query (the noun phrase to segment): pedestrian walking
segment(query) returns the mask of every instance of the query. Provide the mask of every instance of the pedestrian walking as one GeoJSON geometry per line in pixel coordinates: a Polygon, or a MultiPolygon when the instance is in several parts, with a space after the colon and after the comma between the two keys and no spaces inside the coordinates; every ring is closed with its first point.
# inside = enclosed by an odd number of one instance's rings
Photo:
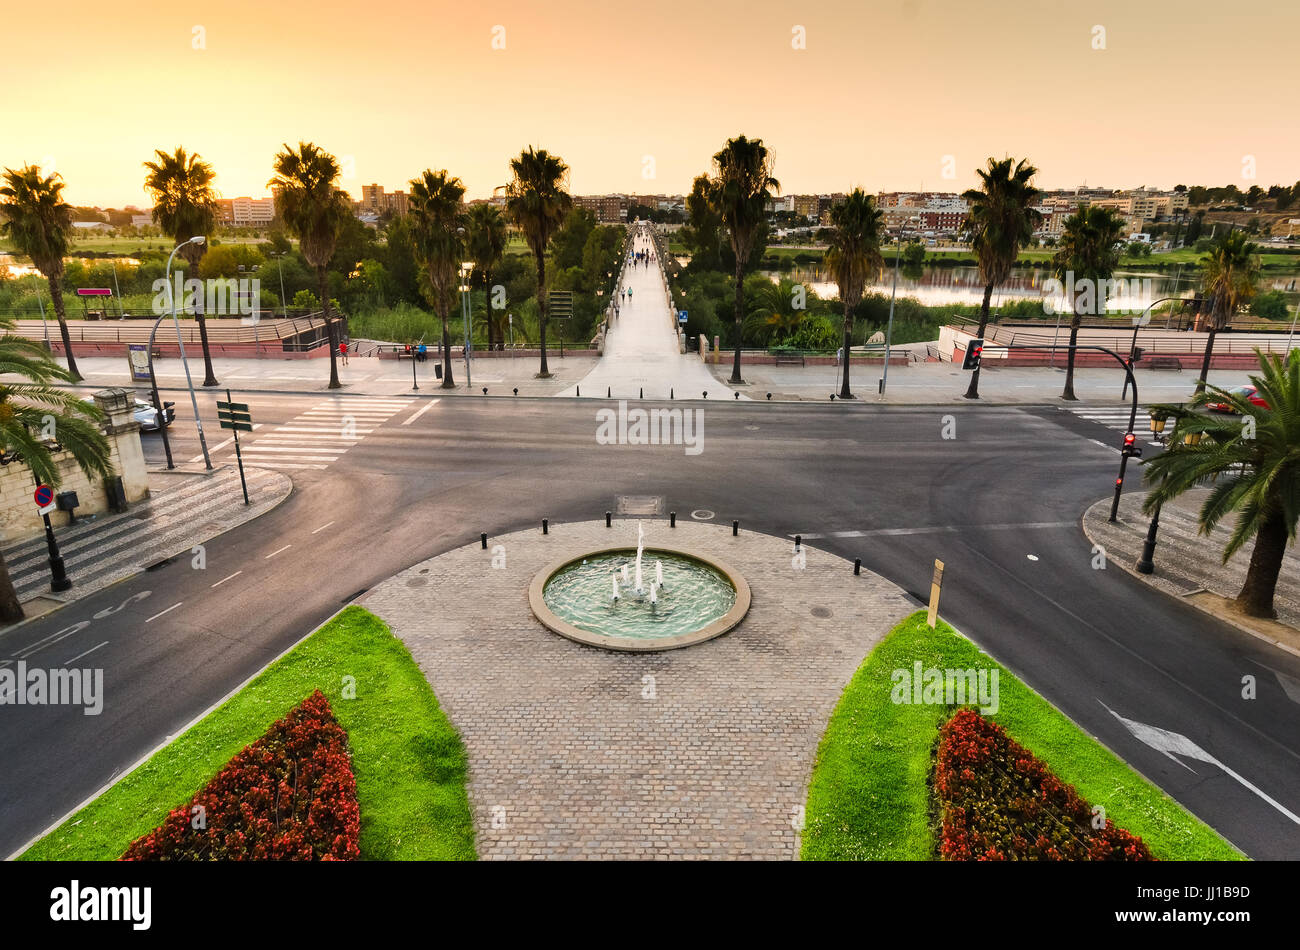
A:
{"type": "Polygon", "coordinates": [[[341,359],[342,365],[347,366],[348,364],[348,344],[344,341],[339,342],[339,352],[341,359]]]}
{"type": "Polygon", "coordinates": [[[427,346],[422,341],[418,347],[418,359],[421,363],[427,361],[427,346]]]}

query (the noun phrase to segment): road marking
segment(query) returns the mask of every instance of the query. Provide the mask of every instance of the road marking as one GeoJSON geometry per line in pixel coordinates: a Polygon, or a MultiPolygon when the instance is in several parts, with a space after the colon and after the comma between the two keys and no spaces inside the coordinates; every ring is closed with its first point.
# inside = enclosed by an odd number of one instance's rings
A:
{"type": "Polygon", "coordinates": [[[23,659],[55,643],[84,629],[90,625],[90,621],[81,621],[37,641],[14,655],[18,659],[23,659]]]}
{"type": "Polygon", "coordinates": [[[291,544],[287,544],[281,548],[267,555],[266,555],[264,559],[269,559],[273,557],[287,549],[293,545],[291,544]]]}
{"type": "MultiPolygon", "coordinates": [[[[324,437],[335,436],[343,438],[340,427],[317,427],[295,426],[281,426],[275,431],[280,432],[293,432],[308,433],[324,437]]],[[[354,435],[359,434],[369,434],[375,430],[369,428],[365,429],[349,427],[350,433],[354,435]]]]}
{"type": "Polygon", "coordinates": [[[168,613],[182,605],[183,602],[179,602],[148,619],[144,623],[149,623],[158,618],[168,613]]]}
{"type": "Polygon", "coordinates": [[[63,666],[66,667],[77,660],[82,658],[105,645],[111,641],[105,641],[69,660],[64,661],[63,666]]]}
{"type": "Polygon", "coordinates": [[[1119,720],[1135,738],[1196,774],[1194,770],[1175,757],[1175,753],[1194,760],[1214,765],[1283,814],[1296,824],[1300,826],[1300,817],[1289,810],[1185,736],[1177,733],[1125,718],[1098,700],[1100,704],[1119,720]]]}
{"type": "Polygon", "coordinates": [[[317,447],[306,445],[291,446],[273,445],[263,445],[259,443],[243,450],[243,455],[253,455],[261,453],[307,453],[316,455],[339,452],[339,448],[335,446],[321,446],[317,447]]]}
{"type": "Polygon", "coordinates": [[[433,399],[402,422],[402,425],[409,425],[430,409],[440,401],[439,399],[433,399]]]}
{"type": "Polygon", "coordinates": [[[310,469],[323,470],[328,467],[323,464],[310,464],[292,463],[284,462],[278,459],[264,459],[262,460],[250,460],[246,461],[246,465],[250,467],[263,467],[281,469],[310,469]]]}
{"type": "MultiPolygon", "coordinates": [[[[267,463],[274,463],[284,460],[288,460],[312,462],[331,462],[337,460],[338,456],[326,456],[315,454],[298,454],[282,455],[266,454],[274,451],[269,448],[258,453],[248,452],[243,454],[245,459],[267,463]]],[[[299,452],[306,451],[300,449],[284,449],[279,451],[299,452]]]]}
{"type": "MultiPolygon", "coordinates": [[[[1056,529],[1077,527],[1076,522],[1041,522],[1037,523],[1007,523],[955,526],[939,526],[908,528],[894,528],[859,530],[851,530],[823,533],[802,532],[798,535],[805,540],[831,538],[852,538],[878,536],[901,536],[934,533],[948,533],[972,530],[1056,529]]],[[[787,536],[792,538],[796,536],[792,533],[787,536]]]]}
{"type": "Polygon", "coordinates": [[[310,533],[313,535],[333,525],[336,522],[332,521],[319,527],[310,533]]]}
{"type": "Polygon", "coordinates": [[[240,570],[217,582],[211,585],[211,588],[215,588],[239,575],[244,572],[240,570]]]}
{"type": "MultiPolygon", "coordinates": [[[[209,455],[210,455],[233,443],[235,438],[232,436],[213,446],[209,447],[209,455]]],[[[204,456],[201,454],[189,460],[190,465],[204,460],[204,456]]],[[[255,431],[264,425],[261,423],[254,423],[252,429],[255,431]]]]}

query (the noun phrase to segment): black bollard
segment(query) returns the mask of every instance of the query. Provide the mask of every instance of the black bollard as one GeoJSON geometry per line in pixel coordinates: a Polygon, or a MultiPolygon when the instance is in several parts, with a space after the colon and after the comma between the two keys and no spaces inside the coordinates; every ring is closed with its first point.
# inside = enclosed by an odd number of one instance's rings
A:
{"type": "Polygon", "coordinates": [[[609,387],[607,387],[607,398],[611,398],[612,389],[609,387]]]}
{"type": "Polygon", "coordinates": [[[672,388],[670,388],[670,400],[674,400],[674,392],[672,388]]]}
{"type": "Polygon", "coordinates": [[[487,533],[481,533],[480,537],[482,549],[487,549],[487,533]]]}
{"type": "Polygon", "coordinates": [[[708,393],[707,389],[706,391],[703,391],[703,398],[707,400],[708,393]]]}
{"type": "Polygon", "coordinates": [[[548,534],[548,523],[549,523],[548,519],[542,519],[542,529],[544,535],[548,534]]]}
{"type": "Polygon", "coordinates": [[[488,390],[486,386],[482,388],[482,392],[485,396],[488,394],[488,390]]]}
{"type": "Polygon", "coordinates": [[[833,401],[836,399],[836,394],[832,393],[831,395],[830,393],[830,400],[833,401]]]}
{"type": "Polygon", "coordinates": [[[734,395],[735,398],[738,402],[739,396],[739,392],[735,392],[734,395]]]}
{"type": "Polygon", "coordinates": [[[670,512],[670,527],[675,529],[676,517],[676,512],[670,512]]]}
{"type": "Polygon", "coordinates": [[[639,398],[643,399],[644,397],[644,390],[642,386],[639,391],[639,398]]]}
{"type": "Polygon", "coordinates": [[[856,558],[854,562],[854,576],[860,576],[861,562],[861,558],[856,558]]]}
{"type": "Polygon", "coordinates": [[[575,386],[575,397],[580,397],[580,386],[575,386]]]}
{"type": "Polygon", "coordinates": [[[605,511],[605,517],[606,527],[609,528],[612,526],[612,513],[609,511],[605,511]]]}
{"type": "Polygon", "coordinates": [[[514,396],[518,397],[518,389],[516,386],[513,390],[513,392],[514,396]]]}
{"type": "Polygon", "coordinates": [[[772,395],[769,391],[766,395],[767,400],[770,401],[772,397],[772,395]]]}
{"type": "Polygon", "coordinates": [[[802,538],[801,535],[795,535],[795,550],[798,551],[801,547],[802,538]]]}
{"type": "Polygon", "coordinates": [[[738,536],[738,531],[739,521],[733,521],[733,536],[738,536]]]}

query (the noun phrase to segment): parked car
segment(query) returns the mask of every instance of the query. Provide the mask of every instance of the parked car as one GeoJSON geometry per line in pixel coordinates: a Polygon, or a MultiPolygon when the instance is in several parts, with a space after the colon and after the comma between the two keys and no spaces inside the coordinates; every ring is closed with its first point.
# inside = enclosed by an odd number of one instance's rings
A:
{"type": "MultiPolygon", "coordinates": [[[[1264,408],[1270,408],[1265,400],[1259,396],[1254,386],[1246,385],[1228,391],[1234,395],[1248,400],[1251,404],[1264,408]]],[[[1207,403],[1206,408],[1211,411],[1235,414],[1237,410],[1229,403],[1225,402],[1207,403]]]]}
{"type": "MultiPolygon", "coordinates": [[[[139,399],[134,399],[134,420],[141,425],[142,431],[155,431],[159,429],[156,410],[152,404],[139,399]]],[[[166,421],[168,425],[172,424],[175,420],[174,402],[164,400],[163,407],[166,421]]],[[[93,396],[83,398],[87,402],[94,402],[93,396]]]]}

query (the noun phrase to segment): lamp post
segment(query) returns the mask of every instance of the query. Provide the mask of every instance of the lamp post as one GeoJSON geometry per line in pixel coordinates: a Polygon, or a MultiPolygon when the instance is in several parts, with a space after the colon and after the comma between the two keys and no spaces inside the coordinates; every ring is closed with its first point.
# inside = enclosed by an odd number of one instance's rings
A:
{"type": "MultiPolygon", "coordinates": [[[[884,370],[880,383],[880,397],[884,397],[886,390],[892,332],[892,324],[894,312],[899,265],[901,254],[901,230],[897,237],[896,260],[895,264],[889,316],[887,325],[886,346],[884,370]]],[[[844,355],[844,367],[848,367],[850,360],[850,354],[846,351],[844,355]]]]}
{"type": "Polygon", "coordinates": [[[175,255],[180,248],[190,244],[203,245],[207,241],[203,235],[197,235],[175,247],[168,258],[165,274],[171,306],[171,314],[177,334],[180,358],[184,368],[197,430],[206,468],[210,471],[213,467],[211,461],[199,412],[195,393],[185,354],[182,336],[176,311],[175,293],[170,276],[170,269],[175,255]]]}
{"type": "Polygon", "coordinates": [[[49,339],[48,325],[43,308],[43,300],[41,296],[39,285],[36,290],[43,326],[44,336],[44,344],[47,350],[51,350],[49,339]]]}
{"type": "Polygon", "coordinates": [[[286,252],[270,252],[273,257],[277,259],[277,269],[281,290],[282,312],[283,316],[287,319],[287,300],[285,296],[285,291],[283,279],[283,259],[286,252]]]}
{"type": "Polygon", "coordinates": [[[167,430],[168,424],[164,408],[160,399],[153,365],[154,339],[161,322],[168,315],[164,314],[158,317],[151,330],[148,346],[148,363],[151,386],[151,397],[153,402],[166,456],[168,469],[174,469],[174,464],[167,430]]]}
{"type": "Polygon", "coordinates": [[[462,282],[459,288],[461,292],[461,301],[462,319],[464,331],[464,353],[467,387],[472,387],[470,355],[470,303],[469,298],[470,278],[474,265],[472,261],[461,262],[460,274],[462,282]]]}
{"type": "MultiPolygon", "coordinates": [[[[1175,296],[1166,296],[1151,302],[1134,323],[1134,329],[1129,352],[1129,364],[1131,368],[1135,360],[1137,334],[1140,328],[1150,323],[1150,311],[1158,304],[1169,300],[1182,299],[1175,296]]],[[[1121,398],[1127,396],[1127,391],[1129,376],[1126,375],[1124,387],[1121,398]]]]}

